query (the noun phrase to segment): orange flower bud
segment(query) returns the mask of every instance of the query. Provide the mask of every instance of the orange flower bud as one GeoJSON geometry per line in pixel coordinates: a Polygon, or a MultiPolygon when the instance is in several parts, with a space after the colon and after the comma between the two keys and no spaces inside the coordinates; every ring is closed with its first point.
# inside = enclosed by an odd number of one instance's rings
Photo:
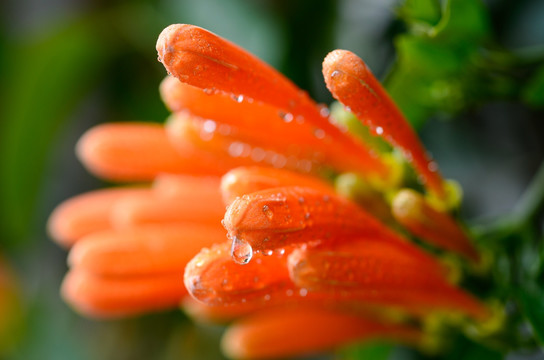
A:
{"type": "Polygon", "coordinates": [[[466,233],[462,230],[459,224],[447,213],[436,210],[426,202],[423,196],[413,190],[405,189],[399,192],[394,198],[392,204],[392,212],[396,220],[404,226],[415,235],[421,238],[431,244],[441,248],[455,252],[474,262],[478,262],[480,258],[477,250],[472,244],[466,233]]]}
{"type": "Polygon", "coordinates": [[[329,184],[318,178],[293,172],[287,170],[261,167],[239,167],[230,171],[222,177],[221,184],[221,191],[226,204],[231,204],[237,197],[262,190],[273,188],[291,186],[299,186],[313,188],[321,191],[325,194],[334,194],[334,190],[329,184]]]}
{"type": "Polygon", "coordinates": [[[327,55],[323,63],[323,73],[325,81],[329,90],[335,98],[350,109],[361,121],[367,125],[378,135],[382,136],[392,145],[402,149],[407,160],[412,163],[421,176],[423,181],[428,188],[440,196],[444,195],[443,180],[438,172],[437,166],[427,154],[418,137],[400,111],[363,61],[350,51],[342,50],[335,50],[327,55]]]}
{"type": "Polygon", "coordinates": [[[361,236],[388,239],[392,241],[403,241],[399,236],[380,223],[358,206],[348,200],[316,189],[292,186],[264,190],[246,195],[232,202],[225,215],[224,224],[232,240],[245,243],[255,251],[267,251],[305,242],[334,242],[343,241],[352,236],[361,236]]]}

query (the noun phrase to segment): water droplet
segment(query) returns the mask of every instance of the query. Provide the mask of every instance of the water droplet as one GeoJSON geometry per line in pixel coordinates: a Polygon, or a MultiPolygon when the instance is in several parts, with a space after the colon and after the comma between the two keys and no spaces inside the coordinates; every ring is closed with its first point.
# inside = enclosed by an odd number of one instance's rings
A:
{"type": "Polygon", "coordinates": [[[322,129],[315,129],[314,132],[314,136],[319,139],[321,139],[325,138],[325,131],[322,129]]]}
{"type": "Polygon", "coordinates": [[[281,111],[278,114],[282,119],[284,121],[287,123],[290,123],[294,118],[293,114],[289,113],[286,113],[281,111]]]}
{"type": "Polygon", "coordinates": [[[299,291],[299,295],[303,297],[305,297],[307,295],[308,291],[307,289],[303,288],[302,287],[299,291]]]}
{"type": "Polygon", "coordinates": [[[340,72],[336,70],[331,73],[331,78],[332,78],[336,77],[340,75],[340,72]]]}
{"type": "Polygon", "coordinates": [[[265,215],[266,215],[269,220],[273,220],[272,219],[274,215],[273,213],[270,209],[268,205],[263,205],[262,210],[265,215]]]}
{"type": "Polygon", "coordinates": [[[263,250],[263,255],[265,256],[269,256],[273,255],[273,250],[271,249],[267,249],[269,250],[263,250]]]}
{"type": "Polygon", "coordinates": [[[298,202],[301,204],[303,204],[305,201],[304,197],[299,197],[298,202]]]}
{"type": "Polygon", "coordinates": [[[284,255],[285,253],[285,249],[283,248],[279,248],[281,249],[276,249],[276,253],[279,255],[284,255]]]}
{"type": "Polygon", "coordinates": [[[232,128],[231,130],[231,126],[224,124],[220,124],[217,130],[221,135],[226,136],[230,135],[232,128]]]}
{"type": "Polygon", "coordinates": [[[267,294],[264,296],[264,300],[266,301],[269,301],[271,297],[269,294],[267,294]]]}
{"type": "Polygon", "coordinates": [[[309,219],[311,215],[309,214],[311,213],[305,213],[304,217],[307,221],[309,219]]]}
{"type": "Polygon", "coordinates": [[[328,117],[330,113],[329,109],[324,105],[321,106],[319,111],[321,116],[324,117],[328,117]]]}
{"type": "Polygon", "coordinates": [[[205,120],[202,127],[202,130],[208,133],[213,133],[216,129],[216,125],[215,121],[211,120],[205,120]]]}
{"type": "Polygon", "coordinates": [[[242,95],[236,95],[232,94],[231,97],[233,100],[239,103],[243,102],[244,98],[244,96],[242,95]]]}
{"type": "Polygon", "coordinates": [[[232,284],[229,283],[227,279],[224,279],[221,284],[222,288],[227,291],[229,291],[233,289],[233,288],[232,284]]]}
{"type": "Polygon", "coordinates": [[[330,196],[328,195],[323,195],[322,199],[323,199],[324,202],[328,202],[330,200],[330,196]]]}
{"type": "Polygon", "coordinates": [[[287,297],[288,296],[292,296],[294,292],[292,289],[288,289],[286,292],[287,297]]]}
{"type": "Polygon", "coordinates": [[[214,89],[212,88],[205,88],[203,89],[204,93],[205,93],[209,95],[213,94],[214,93],[214,89]]]}
{"type": "Polygon", "coordinates": [[[383,128],[379,126],[375,128],[375,133],[378,135],[382,135],[383,133],[383,128]]]}
{"type": "Polygon", "coordinates": [[[432,172],[436,172],[438,169],[438,164],[434,161],[430,161],[428,165],[428,169],[432,172]]]}
{"type": "Polygon", "coordinates": [[[162,63],[162,59],[159,54],[158,59],[158,61],[162,63]]]}
{"type": "Polygon", "coordinates": [[[228,151],[229,155],[233,157],[241,157],[244,151],[244,144],[240,142],[232,142],[229,146],[228,151]]]}
{"type": "Polygon", "coordinates": [[[256,147],[252,149],[251,154],[251,159],[256,162],[260,162],[264,160],[266,156],[266,151],[261,148],[257,147],[256,147]]]}
{"type": "Polygon", "coordinates": [[[244,240],[235,236],[232,243],[231,250],[231,255],[234,261],[239,264],[243,265],[249,263],[253,255],[253,250],[250,244],[244,240]]]}
{"type": "Polygon", "coordinates": [[[241,302],[244,303],[247,301],[246,298],[242,298],[241,302]]]}

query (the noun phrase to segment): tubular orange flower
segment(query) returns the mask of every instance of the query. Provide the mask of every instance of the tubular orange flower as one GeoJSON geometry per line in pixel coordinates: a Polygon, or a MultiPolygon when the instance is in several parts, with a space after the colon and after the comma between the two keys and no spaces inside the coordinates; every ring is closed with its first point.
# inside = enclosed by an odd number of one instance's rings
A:
{"type": "Polygon", "coordinates": [[[429,158],[415,133],[400,111],[363,61],[354,54],[345,50],[335,50],[327,55],[323,63],[323,74],[328,88],[336,99],[349,108],[361,121],[370,126],[373,131],[384,138],[393,145],[402,149],[407,159],[412,162],[421,175],[426,185],[431,190],[441,197],[445,195],[443,187],[443,181],[437,170],[437,165],[429,158]]]}
{"type": "Polygon", "coordinates": [[[370,339],[390,338],[413,344],[419,340],[420,334],[417,329],[390,324],[385,324],[379,320],[362,317],[358,317],[340,312],[327,310],[322,308],[295,307],[269,310],[251,316],[235,324],[228,329],[223,338],[222,347],[225,353],[232,358],[243,359],[260,359],[293,356],[324,351],[345,343],[370,339]]]}
{"type": "MultiPolygon", "coordinates": [[[[448,281],[448,270],[431,255],[396,232],[400,223],[421,237],[473,259],[478,256],[454,220],[446,214],[419,207],[424,220],[399,212],[398,198],[391,204],[384,200],[397,191],[400,160],[371,148],[343,129],[335,126],[327,111],[279,73],[239,47],[203,29],[189,25],[172,25],[162,32],[157,43],[159,58],[171,74],[160,85],[161,96],[172,113],[165,126],[133,123],[101,125],[85,134],[77,147],[81,160],[96,175],[115,181],[151,181],[140,188],[122,187],[83,194],[60,205],[50,218],[50,234],[65,247],[72,247],[69,257],[70,270],[62,285],[62,296],[80,312],[95,317],[127,316],[179,306],[198,320],[235,321],[222,340],[225,354],[241,358],[262,358],[293,355],[324,350],[354,341],[380,337],[414,344],[421,341],[423,328],[420,324],[436,312],[455,312],[475,322],[489,317],[487,308],[478,300],[448,281]],[[333,184],[346,170],[361,180],[371,196],[349,197],[357,191],[336,190],[333,184]],[[369,198],[380,201],[382,223],[373,212],[377,207],[366,203],[369,198]],[[397,222],[388,214],[392,209],[397,222]]],[[[378,125],[389,140],[406,153],[432,193],[443,196],[443,183],[417,138],[387,95],[359,60],[341,53],[340,59],[327,57],[324,70],[327,84],[335,96],[378,132],[378,125]],[[374,96],[380,101],[364,103],[374,96]]]]}
{"type": "Polygon", "coordinates": [[[399,192],[392,201],[392,212],[398,222],[402,224],[414,234],[434,245],[460,254],[474,262],[478,262],[480,258],[479,254],[466,235],[455,221],[447,214],[435,209],[425,201],[424,197],[412,190],[408,189],[404,189],[399,192]]]}
{"type": "Polygon", "coordinates": [[[289,114],[295,119],[300,118],[318,128],[317,136],[333,142],[342,148],[345,157],[349,158],[357,154],[357,171],[376,173],[383,175],[387,173],[387,167],[375,157],[366,146],[343,133],[322,116],[318,107],[306,94],[269,66],[237,46],[199,27],[184,24],[170,25],[160,34],[157,44],[159,58],[169,72],[181,81],[212,93],[219,91],[237,97],[241,95],[252,101],[262,102],[278,108],[278,113],[289,114]]]}

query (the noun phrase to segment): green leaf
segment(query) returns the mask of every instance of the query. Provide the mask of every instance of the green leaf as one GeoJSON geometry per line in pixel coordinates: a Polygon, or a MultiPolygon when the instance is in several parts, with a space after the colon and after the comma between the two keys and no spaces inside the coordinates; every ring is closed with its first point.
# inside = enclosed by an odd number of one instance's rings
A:
{"type": "Polygon", "coordinates": [[[531,325],[536,337],[540,344],[544,344],[544,291],[533,285],[527,285],[516,290],[516,297],[519,303],[521,309],[524,315],[531,325]]]}
{"type": "Polygon", "coordinates": [[[93,83],[104,60],[104,46],[91,22],[87,19],[81,19],[44,34],[38,39],[18,39],[16,43],[9,44],[8,50],[11,55],[6,66],[7,77],[4,82],[6,96],[0,135],[0,185],[2,230],[12,244],[24,238],[31,225],[31,221],[39,193],[49,149],[57,133],[93,83]]]}
{"type": "Polygon", "coordinates": [[[445,4],[442,17],[440,21],[430,34],[431,36],[440,38],[441,41],[445,41],[449,43],[477,43],[483,38],[489,35],[490,29],[490,21],[485,7],[481,1],[477,0],[448,0],[445,4]]]}
{"type": "Polygon", "coordinates": [[[406,0],[397,11],[399,16],[406,22],[412,25],[418,26],[433,26],[437,24],[441,16],[440,4],[438,0],[406,0]]]}
{"type": "Polygon", "coordinates": [[[346,347],[339,352],[339,358],[343,360],[364,360],[368,359],[377,360],[384,360],[388,359],[391,353],[394,348],[394,346],[390,344],[378,342],[369,342],[371,343],[358,344],[346,347]]]}
{"type": "Polygon", "coordinates": [[[386,81],[386,87],[390,94],[414,127],[420,127],[430,115],[439,112],[457,112],[478,99],[472,91],[478,83],[478,74],[475,70],[475,60],[481,56],[479,51],[489,34],[489,19],[485,8],[480,1],[470,0],[446,1],[439,21],[432,27],[433,21],[439,12],[435,8],[437,2],[418,0],[407,0],[399,10],[400,14],[410,26],[410,31],[395,38],[395,46],[399,57],[386,81]]]}
{"type": "Polygon", "coordinates": [[[535,72],[535,76],[531,79],[523,90],[522,97],[525,102],[532,106],[539,107],[544,107],[544,65],[535,72]]]}

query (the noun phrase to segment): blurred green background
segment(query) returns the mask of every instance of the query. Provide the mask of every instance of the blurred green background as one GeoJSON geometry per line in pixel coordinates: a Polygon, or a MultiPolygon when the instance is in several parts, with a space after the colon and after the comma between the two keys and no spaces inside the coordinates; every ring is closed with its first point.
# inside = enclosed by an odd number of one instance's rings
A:
{"type": "MultiPolygon", "coordinates": [[[[21,325],[12,332],[17,340],[7,358],[24,360],[43,359],[219,359],[218,340],[222,329],[213,327],[194,327],[178,312],[120,321],[97,322],[78,317],[61,300],[57,292],[66,268],[66,253],[49,240],[44,228],[49,213],[62,199],[106,185],[86,172],[74,157],[74,144],[85,130],[101,122],[138,120],[162,122],[168,114],[159,98],[158,84],[166,74],[156,55],[155,42],[160,31],[171,23],[189,23],[202,26],[241,45],[281,71],[320,102],[332,102],[322,80],[321,61],[328,52],[336,48],[349,49],[362,57],[388,88],[418,130],[446,176],[460,181],[466,194],[462,215],[470,224],[510,213],[544,157],[544,2],[540,0],[490,0],[485,2],[458,0],[446,12],[432,6],[439,1],[347,0],[165,0],[154,1],[44,0],[2,1],[0,38],[0,249],[17,273],[21,294],[21,325]]],[[[355,351],[345,356],[363,357],[355,351]]]]}

